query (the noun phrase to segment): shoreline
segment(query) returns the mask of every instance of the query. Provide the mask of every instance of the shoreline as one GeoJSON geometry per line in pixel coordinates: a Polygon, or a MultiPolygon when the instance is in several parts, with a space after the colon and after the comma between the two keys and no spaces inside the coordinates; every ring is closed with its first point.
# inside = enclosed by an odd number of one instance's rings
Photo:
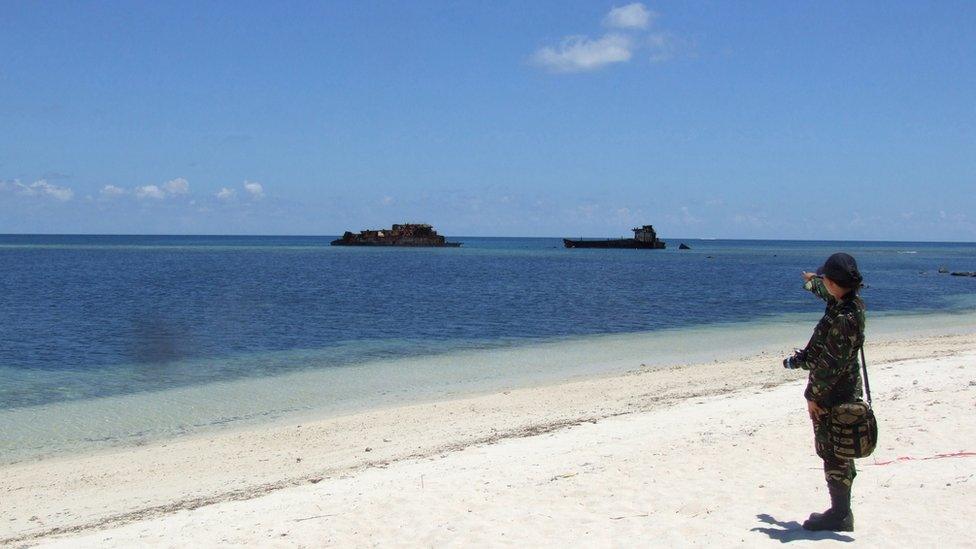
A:
{"type": "MultiPolygon", "coordinates": [[[[267,496],[361,475],[366,471],[398,467],[402,464],[435,460],[473,448],[492,447],[504,441],[568,436],[576,427],[599,424],[619,418],[661,413],[699,399],[720,399],[731,394],[760,398],[806,376],[780,368],[777,349],[769,349],[748,358],[701,364],[643,368],[635,364],[631,371],[568,381],[363,411],[347,415],[189,435],[179,438],[1,466],[0,492],[17,496],[18,508],[0,511],[0,543],[29,543],[51,536],[159,520],[194,509],[253,502],[267,496]]],[[[976,351],[976,334],[970,333],[873,341],[868,359],[872,373],[906,361],[930,361],[962,356],[976,351]]],[[[799,403],[801,393],[792,396],[799,403]]]]}
{"type": "MultiPolygon", "coordinates": [[[[592,335],[486,349],[471,349],[427,355],[186,386],[163,390],[67,401],[4,410],[0,410],[0,429],[6,436],[0,443],[0,466],[175,441],[186,437],[214,435],[405,406],[616,375],[640,366],[653,369],[743,359],[762,353],[785,354],[804,343],[818,314],[797,313],[745,322],[718,323],[648,332],[592,335]]],[[[970,333],[976,331],[976,310],[954,312],[876,314],[869,323],[869,347],[908,336],[970,333]]]]}

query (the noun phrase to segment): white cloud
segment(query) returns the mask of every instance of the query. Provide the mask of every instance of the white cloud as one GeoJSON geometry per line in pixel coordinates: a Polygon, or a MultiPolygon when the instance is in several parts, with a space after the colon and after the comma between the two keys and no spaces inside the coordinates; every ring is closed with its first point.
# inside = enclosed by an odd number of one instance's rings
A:
{"type": "Polygon", "coordinates": [[[696,217],[691,214],[687,206],[682,206],[680,209],[682,213],[683,219],[687,222],[698,223],[702,220],[696,217]]]}
{"type": "Polygon", "coordinates": [[[385,206],[392,205],[394,202],[394,198],[391,196],[384,196],[381,201],[381,203],[385,206]]]}
{"type": "Polygon", "coordinates": [[[163,184],[163,190],[170,194],[187,194],[189,190],[189,182],[184,178],[175,178],[163,184]]]}
{"type": "Polygon", "coordinates": [[[251,196],[255,198],[259,198],[263,197],[264,192],[263,187],[260,183],[247,181],[245,180],[243,187],[251,196]]]}
{"type": "Polygon", "coordinates": [[[629,61],[632,57],[633,41],[628,37],[617,34],[609,34],[597,39],[593,39],[583,36],[573,36],[565,38],[558,47],[545,47],[535,52],[532,58],[534,63],[551,71],[563,73],[589,71],[598,69],[610,64],[629,61]]]}
{"type": "Polygon", "coordinates": [[[649,34],[646,41],[647,48],[650,53],[649,59],[653,62],[662,62],[670,60],[675,57],[679,49],[679,44],[670,33],[661,32],[649,34]]]}
{"type": "Polygon", "coordinates": [[[755,228],[761,228],[770,226],[770,224],[764,215],[747,212],[741,212],[735,214],[732,219],[737,225],[743,225],[755,228]]]}
{"type": "Polygon", "coordinates": [[[679,209],[678,214],[669,214],[664,217],[673,225],[688,226],[697,225],[702,223],[702,219],[694,215],[687,206],[681,206],[679,209]]]}
{"type": "Polygon", "coordinates": [[[627,63],[638,53],[648,52],[648,61],[659,62],[670,60],[690,47],[688,43],[668,32],[660,31],[648,32],[658,15],[638,1],[626,5],[612,8],[603,19],[603,26],[612,30],[598,38],[582,35],[568,36],[555,46],[545,46],[534,52],[530,58],[531,63],[555,73],[570,73],[596,70],[611,64],[627,63]]]}
{"type": "Polygon", "coordinates": [[[35,182],[29,185],[22,184],[16,179],[11,187],[19,190],[20,194],[31,196],[45,196],[63,202],[71,200],[74,194],[73,190],[67,187],[60,186],[51,184],[42,179],[35,182]]]}
{"type": "MultiPolygon", "coordinates": [[[[135,187],[132,192],[137,198],[144,199],[148,198],[156,200],[162,200],[170,196],[181,195],[185,195],[189,193],[189,182],[184,178],[176,178],[159,185],[153,184],[135,187]]],[[[106,185],[101,192],[104,195],[119,195],[127,193],[125,189],[111,185],[106,185]]]]}
{"type": "Polygon", "coordinates": [[[60,201],[69,201],[73,196],[73,190],[69,188],[50,184],[45,181],[36,182],[31,186],[40,186],[40,189],[43,194],[50,196],[60,201]]]}
{"type": "Polygon", "coordinates": [[[158,200],[165,198],[165,192],[156,185],[146,185],[144,186],[136,187],[135,192],[134,190],[136,196],[141,199],[146,198],[150,198],[158,200]]]}
{"type": "Polygon", "coordinates": [[[578,205],[576,209],[576,215],[582,217],[589,219],[592,219],[596,213],[600,211],[600,206],[598,204],[590,203],[586,204],[578,205]]]}
{"type": "Polygon", "coordinates": [[[106,185],[101,189],[100,194],[106,196],[116,196],[126,194],[126,190],[120,187],[113,185],[106,185]]]}
{"type": "Polygon", "coordinates": [[[646,29],[656,14],[648,9],[641,3],[632,3],[627,5],[613,8],[605,17],[603,21],[604,25],[611,28],[630,29],[646,29]]]}
{"type": "Polygon", "coordinates": [[[220,191],[218,191],[215,195],[218,199],[223,200],[228,200],[234,197],[235,191],[232,189],[226,187],[222,187],[220,191]]]}

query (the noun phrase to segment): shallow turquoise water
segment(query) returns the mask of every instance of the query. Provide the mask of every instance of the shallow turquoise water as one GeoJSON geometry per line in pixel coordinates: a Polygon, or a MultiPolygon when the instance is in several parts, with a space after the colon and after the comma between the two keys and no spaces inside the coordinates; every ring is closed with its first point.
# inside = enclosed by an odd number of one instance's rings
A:
{"type": "MultiPolygon", "coordinates": [[[[94,398],[61,401],[0,411],[0,464],[68,452],[87,451],[215,430],[279,422],[296,422],[363,410],[562,381],[580,377],[627,372],[636,368],[727,360],[766,351],[770,353],[769,368],[782,369],[777,352],[786,353],[791,346],[804,344],[817,318],[817,314],[787,314],[761,320],[635,333],[581,336],[488,349],[455,350],[432,355],[383,359],[339,367],[306,368],[260,377],[247,377],[94,398]]],[[[872,317],[867,350],[870,364],[871,342],[886,338],[955,333],[972,333],[976,328],[976,312],[888,314],[872,317]]],[[[317,350],[298,350],[279,353],[275,360],[315,361],[317,350]]]]}

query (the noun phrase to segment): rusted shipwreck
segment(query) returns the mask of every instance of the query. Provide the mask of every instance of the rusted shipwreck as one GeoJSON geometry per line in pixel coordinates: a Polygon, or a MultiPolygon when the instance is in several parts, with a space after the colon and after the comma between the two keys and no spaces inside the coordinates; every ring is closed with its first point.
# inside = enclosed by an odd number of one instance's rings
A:
{"type": "Polygon", "coordinates": [[[461,247],[461,242],[448,242],[444,236],[440,235],[428,224],[394,224],[391,229],[364,230],[357,234],[346,230],[341,238],[332,241],[331,246],[391,246],[414,247],[461,247]]]}

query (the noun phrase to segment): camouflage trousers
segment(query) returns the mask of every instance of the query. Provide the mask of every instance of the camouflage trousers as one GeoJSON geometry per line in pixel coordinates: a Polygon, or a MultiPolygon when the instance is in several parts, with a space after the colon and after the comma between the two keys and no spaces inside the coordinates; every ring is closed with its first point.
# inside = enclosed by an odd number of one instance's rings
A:
{"type": "Polygon", "coordinates": [[[815,441],[815,448],[818,455],[822,459],[826,482],[839,482],[850,488],[856,475],[855,461],[849,459],[841,459],[835,456],[827,435],[829,412],[813,422],[815,441]]]}

